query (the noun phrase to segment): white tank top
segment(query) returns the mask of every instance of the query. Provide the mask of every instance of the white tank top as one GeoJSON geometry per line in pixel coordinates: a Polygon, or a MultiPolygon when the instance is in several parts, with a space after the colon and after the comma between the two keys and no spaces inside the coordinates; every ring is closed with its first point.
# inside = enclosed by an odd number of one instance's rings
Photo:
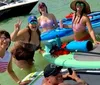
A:
{"type": "Polygon", "coordinates": [[[2,58],[0,58],[0,73],[1,73],[5,72],[7,68],[11,58],[11,53],[7,51],[6,50],[4,57],[2,58]]]}

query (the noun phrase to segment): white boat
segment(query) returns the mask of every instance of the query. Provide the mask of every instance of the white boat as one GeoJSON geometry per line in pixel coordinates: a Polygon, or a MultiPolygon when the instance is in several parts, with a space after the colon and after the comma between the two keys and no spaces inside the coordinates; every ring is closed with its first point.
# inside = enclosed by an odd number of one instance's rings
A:
{"type": "Polygon", "coordinates": [[[1,1],[0,2],[0,21],[8,18],[11,17],[19,16],[29,14],[30,12],[36,4],[37,4],[38,0],[9,0],[11,1],[7,0],[5,1],[3,0],[1,1]]]}
{"type": "MultiPolygon", "coordinates": [[[[100,77],[100,70],[96,70],[90,69],[92,70],[84,69],[85,70],[81,69],[76,69],[76,71],[79,77],[84,80],[90,85],[100,85],[100,79],[99,81],[100,77]],[[94,83],[94,81],[95,81],[95,82],[94,83]]],[[[44,78],[43,75],[43,71],[39,71],[41,72],[34,72],[27,75],[22,81],[28,80],[32,80],[31,81],[28,85],[41,85],[44,78]]],[[[72,85],[76,83],[76,82],[72,80],[67,80],[67,78],[64,82],[70,83],[72,85]]],[[[68,72],[68,70],[66,69],[62,69],[61,72],[64,73],[68,72]]],[[[75,70],[75,69],[74,68],[74,70],[75,70]]]]}

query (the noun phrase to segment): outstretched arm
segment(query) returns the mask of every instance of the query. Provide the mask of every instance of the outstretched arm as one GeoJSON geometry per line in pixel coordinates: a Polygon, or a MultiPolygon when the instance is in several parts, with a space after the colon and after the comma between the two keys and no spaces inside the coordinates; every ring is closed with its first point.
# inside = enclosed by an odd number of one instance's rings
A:
{"type": "Polygon", "coordinates": [[[87,16],[86,19],[86,25],[88,29],[90,35],[92,39],[95,44],[100,44],[100,42],[96,40],[96,38],[93,28],[92,30],[92,26],[89,18],[87,16]]]}
{"type": "Polygon", "coordinates": [[[60,28],[72,28],[72,25],[63,24],[63,21],[61,19],[59,22],[60,28]]]}

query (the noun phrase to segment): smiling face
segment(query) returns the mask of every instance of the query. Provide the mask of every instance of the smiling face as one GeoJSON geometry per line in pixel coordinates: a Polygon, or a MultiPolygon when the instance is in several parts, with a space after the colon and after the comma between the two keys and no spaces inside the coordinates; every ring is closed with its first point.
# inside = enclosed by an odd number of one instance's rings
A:
{"type": "Polygon", "coordinates": [[[63,83],[62,73],[61,75],[60,71],[57,75],[52,75],[47,78],[48,82],[52,84],[53,85],[57,85],[61,83],[63,83]]]}
{"type": "Polygon", "coordinates": [[[3,32],[0,31],[0,46],[1,48],[6,49],[9,47],[11,41],[9,33],[5,31],[1,31],[3,32]]]}
{"type": "Polygon", "coordinates": [[[29,27],[32,31],[36,31],[38,26],[38,22],[32,22],[28,24],[29,27]]]}
{"type": "Polygon", "coordinates": [[[38,9],[40,13],[40,14],[47,13],[48,13],[47,6],[46,7],[45,3],[41,2],[40,4],[39,2],[38,9]]]}
{"type": "Polygon", "coordinates": [[[81,12],[85,6],[86,5],[82,2],[76,2],[76,7],[77,11],[80,11],[81,12]]]}

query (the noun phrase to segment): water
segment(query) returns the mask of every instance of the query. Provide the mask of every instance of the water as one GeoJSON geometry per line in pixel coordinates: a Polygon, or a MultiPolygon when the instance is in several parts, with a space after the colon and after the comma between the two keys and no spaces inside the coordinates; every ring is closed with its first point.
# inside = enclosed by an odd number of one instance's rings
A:
{"type": "MultiPolygon", "coordinates": [[[[40,3],[41,1],[45,2],[48,8],[48,11],[52,13],[56,16],[57,20],[59,20],[65,17],[67,13],[68,15],[70,12],[74,12],[70,9],[70,4],[71,0],[39,0],[40,3]]],[[[27,17],[30,15],[36,15],[38,18],[39,14],[37,7],[37,4],[33,9],[29,15],[28,15],[17,17],[7,19],[1,22],[0,23],[0,29],[4,29],[11,33],[14,29],[14,24],[18,21],[16,20],[20,19],[22,20],[22,24],[21,28],[24,29],[22,28],[26,27],[27,23],[27,17]]],[[[48,62],[37,52],[35,56],[35,64],[33,69],[32,70],[32,71],[30,70],[23,70],[19,69],[13,62],[13,68],[15,72],[19,77],[21,79],[23,79],[27,74],[33,71],[39,70],[42,70],[48,62]]],[[[8,72],[0,74],[0,84],[3,85],[17,85],[7,73],[8,72]]],[[[92,0],[87,0],[87,3],[88,1],[91,7],[91,10],[94,11],[100,11],[100,1],[98,0],[94,0],[90,1],[92,0]]],[[[13,43],[12,43],[10,47],[11,47],[13,43]]]]}

